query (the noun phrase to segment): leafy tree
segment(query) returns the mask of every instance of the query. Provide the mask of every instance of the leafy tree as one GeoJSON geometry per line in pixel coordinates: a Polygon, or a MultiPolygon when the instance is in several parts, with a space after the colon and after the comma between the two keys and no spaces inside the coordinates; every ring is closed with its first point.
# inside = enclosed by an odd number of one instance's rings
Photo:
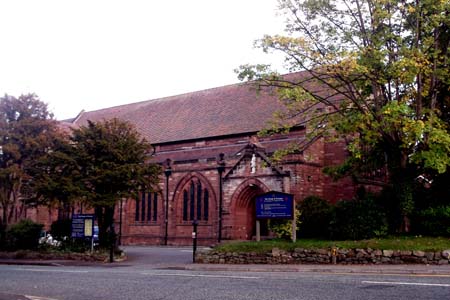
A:
{"type": "Polygon", "coordinates": [[[37,160],[48,153],[51,148],[56,128],[55,122],[52,120],[52,116],[47,109],[47,105],[41,101],[35,94],[27,94],[17,98],[6,95],[0,99],[0,206],[2,213],[0,217],[0,224],[4,229],[11,222],[16,221],[22,218],[30,195],[29,183],[31,178],[29,170],[30,166],[37,160]]]}
{"type": "Polygon", "coordinates": [[[302,73],[280,76],[266,65],[242,66],[240,70],[240,79],[256,79],[260,87],[276,87],[286,108],[277,114],[270,132],[288,130],[293,126],[306,125],[309,140],[325,137],[346,139],[350,158],[342,165],[329,169],[329,173],[337,177],[351,175],[356,177],[381,168],[387,168],[389,180],[394,192],[394,199],[402,220],[401,231],[409,231],[409,216],[414,209],[413,194],[413,182],[420,174],[430,180],[434,175],[445,173],[450,165],[450,136],[449,132],[450,98],[449,46],[450,40],[450,1],[444,0],[280,0],[280,9],[287,19],[285,35],[266,36],[255,43],[265,51],[280,51],[285,54],[285,62],[288,69],[293,72],[302,70],[302,73]]]}
{"type": "Polygon", "coordinates": [[[60,130],[54,137],[52,149],[29,165],[29,173],[31,177],[28,183],[30,201],[36,205],[45,205],[58,207],[62,213],[58,216],[63,219],[70,219],[70,208],[83,196],[82,192],[81,175],[77,159],[77,153],[74,147],[70,142],[68,133],[60,130]]]}
{"type": "Polygon", "coordinates": [[[101,245],[107,245],[107,230],[112,229],[115,205],[121,198],[133,197],[141,190],[153,190],[159,181],[160,167],[147,161],[151,147],[148,142],[140,138],[139,134],[129,123],[113,119],[96,123],[90,122],[85,126],[74,130],[70,139],[73,146],[73,152],[79,171],[80,187],[84,202],[95,209],[95,213],[99,224],[99,237],[101,245]]]}

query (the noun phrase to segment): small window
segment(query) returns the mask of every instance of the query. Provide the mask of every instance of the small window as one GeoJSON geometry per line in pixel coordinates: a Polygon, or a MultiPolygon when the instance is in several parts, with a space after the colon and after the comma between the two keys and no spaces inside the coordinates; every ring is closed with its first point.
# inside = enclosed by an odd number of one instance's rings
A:
{"type": "Polygon", "coordinates": [[[147,221],[151,221],[152,213],[151,215],[152,211],[152,196],[151,198],[152,194],[150,193],[148,193],[147,196],[147,221]]]}
{"type": "Polygon", "coordinates": [[[142,193],[141,196],[141,203],[142,201],[141,208],[141,221],[145,221],[145,211],[146,207],[145,198],[145,193],[142,193]]]}
{"type": "Polygon", "coordinates": [[[157,221],[158,202],[158,194],[156,193],[154,193],[153,202],[153,221],[157,221]]]}

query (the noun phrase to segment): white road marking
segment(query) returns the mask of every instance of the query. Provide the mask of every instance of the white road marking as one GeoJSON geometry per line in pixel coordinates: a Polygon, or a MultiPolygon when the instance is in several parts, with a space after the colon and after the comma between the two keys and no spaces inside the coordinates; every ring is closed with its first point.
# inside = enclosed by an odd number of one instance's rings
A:
{"type": "Polygon", "coordinates": [[[17,268],[13,270],[23,271],[38,272],[53,272],[70,273],[87,273],[90,271],[72,270],[67,270],[49,269],[31,269],[21,268],[17,268]]]}
{"type": "Polygon", "coordinates": [[[446,274],[439,274],[419,273],[412,274],[402,273],[392,273],[372,272],[368,273],[350,272],[324,272],[320,271],[322,272],[316,272],[322,274],[340,275],[359,276],[371,276],[375,275],[380,276],[404,277],[441,277],[446,278],[450,277],[450,275],[446,274]]]}
{"type": "Polygon", "coordinates": [[[56,300],[58,299],[43,297],[33,296],[29,295],[25,295],[23,296],[31,300],[56,300]]]}
{"type": "Polygon", "coordinates": [[[190,277],[195,277],[214,278],[222,278],[241,279],[260,279],[260,277],[244,276],[234,276],[220,275],[216,275],[196,274],[191,274],[171,273],[141,273],[142,275],[157,276],[171,276],[190,277]]]}
{"type": "Polygon", "coordinates": [[[450,284],[446,284],[430,283],[424,283],[406,282],[391,282],[373,281],[362,281],[363,284],[375,284],[394,285],[401,285],[420,286],[425,286],[444,287],[450,287],[450,284]]]}
{"type": "MultiPolygon", "coordinates": [[[[184,249],[179,249],[180,252],[188,252],[192,253],[193,251],[193,249],[191,248],[188,248],[184,249]]],[[[199,250],[210,249],[212,248],[197,248],[197,252],[199,250]]]]}

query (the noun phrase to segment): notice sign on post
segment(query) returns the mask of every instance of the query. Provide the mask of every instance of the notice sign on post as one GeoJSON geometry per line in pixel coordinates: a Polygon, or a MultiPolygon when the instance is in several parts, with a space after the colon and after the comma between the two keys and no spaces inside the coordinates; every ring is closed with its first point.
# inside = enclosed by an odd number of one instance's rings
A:
{"type": "Polygon", "coordinates": [[[79,238],[92,237],[93,235],[94,219],[94,215],[92,214],[75,214],[73,215],[72,216],[72,232],[71,234],[72,238],[79,238]]]}
{"type": "Polygon", "coordinates": [[[270,192],[259,196],[256,199],[256,219],[293,219],[293,195],[279,192],[270,192]]]}

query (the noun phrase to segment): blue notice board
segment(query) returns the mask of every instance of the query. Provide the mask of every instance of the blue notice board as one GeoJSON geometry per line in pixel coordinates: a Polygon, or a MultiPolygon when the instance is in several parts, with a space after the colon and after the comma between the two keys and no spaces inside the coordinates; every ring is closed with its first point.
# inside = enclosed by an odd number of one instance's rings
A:
{"type": "Polygon", "coordinates": [[[72,224],[71,237],[74,238],[80,238],[91,237],[93,236],[94,220],[94,214],[73,214],[72,217],[72,224]]]}
{"type": "Polygon", "coordinates": [[[293,195],[279,192],[270,192],[256,197],[256,219],[293,219],[293,195]]]}

